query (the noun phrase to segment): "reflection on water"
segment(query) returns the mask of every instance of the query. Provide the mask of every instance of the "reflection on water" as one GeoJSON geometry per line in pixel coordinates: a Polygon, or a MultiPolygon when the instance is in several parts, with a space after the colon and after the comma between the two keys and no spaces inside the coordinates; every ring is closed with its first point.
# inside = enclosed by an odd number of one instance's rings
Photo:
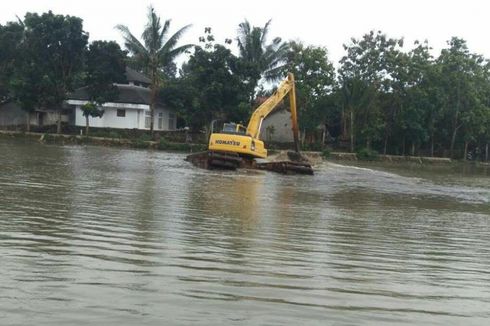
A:
{"type": "Polygon", "coordinates": [[[487,169],[382,166],[376,165],[354,166],[326,163],[318,167],[315,176],[284,176],[254,171],[222,172],[198,170],[182,160],[184,155],[99,147],[60,147],[20,141],[0,140],[0,320],[2,325],[69,325],[256,324],[278,325],[371,324],[461,324],[486,325],[490,315],[490,178],[487,169]]]}

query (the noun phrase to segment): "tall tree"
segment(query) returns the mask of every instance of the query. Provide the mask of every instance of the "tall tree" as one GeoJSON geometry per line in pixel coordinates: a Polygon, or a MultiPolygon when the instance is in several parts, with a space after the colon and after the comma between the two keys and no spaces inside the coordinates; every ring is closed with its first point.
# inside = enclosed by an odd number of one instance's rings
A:
{"type": "MultiPolygon", "coordinates": [[[[432,64],[432,58],[429,52],[428,42],[420,43],[417,40],[413,49],[407,53],[398,51],[396,56],[392,59],[391,69],[393,78],[391,81],[391,87],[388,96],[391,99],[390,103],[393,107],[388,118],[386,130],[392,131],[392,136],[397,136],[397,142],[402,148],[401,153],[405,155],[405,146],[407,142],[410,144],[410,154],[414,155],[417,148],[429,138],[428,129],[426,125],[427,113],[435,110],[433,99],[431,99],[428,87],[429,70],[432,64]]],[[[384,152],[386,153],[387,142],[388,138],[385,137],[384,152]]],[[[396,150],[399,151],[399,146],[396,146],[396,150]]]]}
{"type": "Polygon", "coordinates": [[[125,72],[126,63],[125,65],[126,54],[116,42],[98,41],[94,41],[90,45],[86,54],[86,71],[84,80],[86,85],[90,103],[82,107],[83,114],[86,119],[86,136],[89,132],[89,117],[102,117],[104,111],[99,107],[105,103],[113,101],[117,99],[119,94],[117,86],[113,83],[122,83],[126,81],[125,72]]]}
{"type": "Polygon", "coordinates": [[[57,133],[61,133],[61,116],[62,104],[69,92],[73,90],[75,81],[83,69],[83,58],[88,36],[83,30],[82,21],[79,17],[56,15],[50,11],[41,15],[34,13],[27,13],[23,23],[25,27],[23,43],[18,54],[20,59],[12,82],[15,96],[26,110],[42,107],[57,109],[58,115],[57,133]]]}
{"type": "Polygon", "coordinates": [[[239,24],[237,40],[242,67],[243,76],[246,79],[250,94],[250,101],[253,102],[257,87],[261,78],[269,80],[274,80],[280,78],[281,74],[281,69],[286,59],[288,44],[279,37],[275,37],[269,44],[267,39],[271,22],[270,20],[262,27],[250,26],[252,25],[246,20],[239,24]]]}
{"type": "Polygon", "coordinates": [[[148,7],[148,20],[144,30],[141,36],[143,42],[141,42],[132,34],[127,26],[123,25],[117,25],[116,27],[121,33],[124,39],[126,48],[133,55],[132,59],[144,67],[143,71],[150,76],[151,82],[150,115],[150,131],[153,135],[154,123],[154,112],[156,104],[157,93],[162,84],[163,71],[173,64],[175,58],[193,46],[189,44],[178,46],[178,43],[183,34],[189,29],[191,25],[186,25],[173,34],[169,34],[171,20],[166,20],[162,26],[160,18],[155,12],[153,6],[148,7]]]}
{"type": "MultiPolygon", "coordinates": [[[[470,53],[465,40],[454,37],[448,42],[449,48],[443,49],[437,61],[441,66],[441,75],[443,79],[442,84],[446,94],[444,105],[447,121],[450,127],[450,143],[449,147],[452,158],[455,156],[455,145],[458,138],[459,131],[467,124],[471,124],[475,116],[475,110],[480,110],[483,104],[482,101],[481,83],[485,83],[484,73],[485,61],[481,56],[470,53]]],[[[467,130],[476,128],[467,126],[467,130]]],[[[465,139],[469,140],[468,134],[465,139]]]]}
{"type": "Polygon", "coordinates": [[[9,85],[15,70],[16,62],[18,62],[19,49],[23,41],[24,29],[23,23],[19,20],[18,22],[9,22],[4,26],[0,25],[0,48],[2,49],[0,52],[0,103],[7,100],[11,97],[10,85],[9,85]]]}
{"type": "Polygon", "coordinates": [[[193,89],[194,99],[193,105],[185,109],[184,116],[188,122],[194,127],[201,127],[214,119],[225,119],[244,122],[249,117],[248,112],[250,107],[247,103],[247,95],[243,81],[241,80],[238,59],[229,49],[222,45],[218,44],[214,44],[214,37],[211,33],[211,29],[206,27],[205,36],[199,38],[204,46],[196,46],[195,50],[188,62],[182,68],[182,78],[185,82],[181,84],[184,87],[190,87],[193,89]]]}
{"type": "Polygon", "coordinates": [[[347,53],[340,61],[341,65],[339,72],[340,82],[344,91],[344,103],[348,107],[350,119],[351,151],[355,148],[354,136],[365,141],[367,149],[371,146],[371,142],[381,138],[382,130],[385,125],[379,103],[381,92],[387,92],[392,86],[390,82],[393,78],[389,65],[403,44],[403,40],[389,38],[380,31],[376,32],[372,31],[359,39],[351,38],[351,43],[343,46],[347,53]],[[354,124],[358,127],[354,132],[354,124]]]}
{"type": "Polygon", "coordinates": [[[295,78],[300,125],[304,131],[309,130],[314,130],[320,125],[326,123],[330,111],[326,110],[327,98],[332,92],[335,82],[335,70],[332,64],[329,60],[327,51],[324,47],[306,46],[300,42],[290,42],[285,64],[283,68],[284,76],[288,72],[293,72],[295,78]]]}

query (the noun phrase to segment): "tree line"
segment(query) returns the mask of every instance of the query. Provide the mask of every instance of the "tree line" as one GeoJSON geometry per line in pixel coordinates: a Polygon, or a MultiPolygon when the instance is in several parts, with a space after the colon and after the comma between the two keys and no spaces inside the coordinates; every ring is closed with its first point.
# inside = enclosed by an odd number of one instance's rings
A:
{"type": "Polygon", "coordinates": [[[140,38],[134,36],[126,25],[117,26],[124,40],[124,50],[114,41],[96,41],[89,43],[80,18],[46,13],[42,14],[28,13],[24,18],[0,26],[0,101],[16,100],[26,112],[42,107],[61,108],[68,94],[77,87],[88,86],[92,104],[85,107],[86,117],[103,114],[96,108],[118,95],[112,83],[124,80],[124,66],[128,65],[151,77],[151,118],[155,107],[159,102],[176,111],[185,125],[195,130],[206,128],[213,119],[220,119],[246,123],[251,113],[272,91],[270,87],[290,72],[295,74],[300,125],[303,141],[309,147],[336,146],[353,152],[364,148],[387,154],[444,156],[488,160],[490,137],[490,62],[485,56],[471,52],[465,40],[455,37],[448,40],[447,46],[434,57],[427,41],[406,45],[403,39],[391,38],[380,31],[371,31],[359,38],[353,38],[344,44],[345,54],[335,66],[330,59],[326,47],[307,45],[300,41],[285,41],[280,37],[269,38],[270,21],[263,26],[253,26],[247,20],[239,24],[237,35],[218,42],[208,26],[195,44],[180,44],[181,37],[191,26],[185,26],[171,34],[171,20],[162,21],[150,6],[146,26],[140,38]],[[187,60],[178,68],[174,59],[187,52],[187,60]]]}

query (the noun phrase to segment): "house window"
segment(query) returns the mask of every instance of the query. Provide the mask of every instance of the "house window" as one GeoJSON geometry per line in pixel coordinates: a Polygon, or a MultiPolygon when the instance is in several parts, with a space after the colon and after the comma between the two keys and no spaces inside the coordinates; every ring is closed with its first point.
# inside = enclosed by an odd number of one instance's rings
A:
{"type": "Polygon", "coordinates": [[[163,116],[163,112],[159,112],[158,115],[158,128],[159,130],[163,130],[163,122],[164,118],[163,116]]]}
{"type": "Polygon", "coordinates": [[[176,117],[175,113],[171,112],[169,113],[168,128],[170,130],[174,130],[175,128],[176,117]]]}
{"type": "Polygon", "coordinates": [[[117,109],[117,117],[125,117],[126,115],[126,111],[123,109],[117,109]]]}
{"type": "Polygon", "coordinates": [[[151,124],[151,116],[150,111],[145,111],[145,128],[149,129],[151,124]]]}

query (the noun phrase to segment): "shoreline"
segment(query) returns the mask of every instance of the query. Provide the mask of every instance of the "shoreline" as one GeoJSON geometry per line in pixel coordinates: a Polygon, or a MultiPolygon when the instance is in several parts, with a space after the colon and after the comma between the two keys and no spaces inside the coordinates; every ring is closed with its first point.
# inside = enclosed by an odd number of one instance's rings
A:
{"type": "Polygon", "coordinates": [[[85,145],[89,144],[92,145],[133,148],[159,150],[163,150],[185,152],[193,152],[205,150],[206,145],[194,143],[186,143],[170,142],[163,138],[159,141],[152,141],[142,137],[133,139],[123,138],[117,138],[89,136],[49,133],[0,130],[0,137],[7,137],[28,139],[42,143],[51,143],[64,145],[66,144],[85,145]]]}
{"type": "MultiPolygon", "coordinates": [[[[0,137],[22,138],[40,142],[40,143],[73,144],[81,145],[88,144],[102,146],[107,146],[172,151],[191,153],[206,150],[207,146],[204,144],[171,142],[163,138],[159,141],[146,140],[139,138],[132,139],[124,138],[116,138],[76,135],[45,133],[4,130],[0,130],[0,137]]],[[[321,161],[372,162],[401,163],[412,163],[420,165],[451,165],[457,163],[474,164],[484,166],[490,166],[490,162],[453,160],[449,158],[437,157],[414,156],[386,155],[380,154],[375,158],[369,160],[363,159],[359,159],[356,153],[342,152],[331,152],[325,156],[322,152],[314,151],[302,151],[302,153],[310,158],[315,165],[321,161]]],[[[270,150],[270,157],[275,157],[287,152],[283,150],[270,150]]]]}

